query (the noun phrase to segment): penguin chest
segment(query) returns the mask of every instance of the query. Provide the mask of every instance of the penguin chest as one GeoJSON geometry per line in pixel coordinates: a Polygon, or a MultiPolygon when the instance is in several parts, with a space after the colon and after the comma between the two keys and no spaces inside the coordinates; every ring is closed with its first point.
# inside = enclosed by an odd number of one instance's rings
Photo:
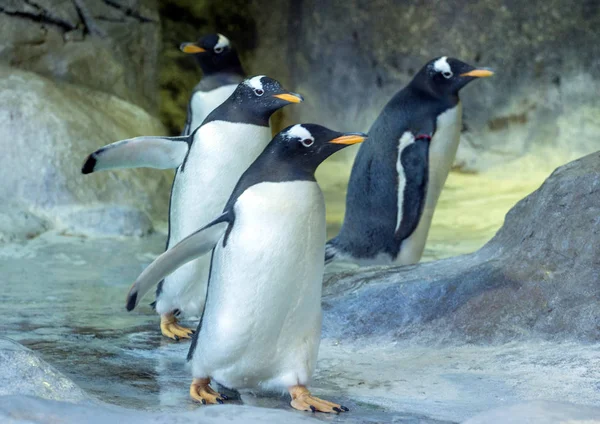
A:
{"type": "Polygon", "coordinates": [[[190,101],[191,112],[192,118],[190,126],[190,132],[202,124],[205,119],[211,112],[228,98],[234,91],[238,84],[228,84],[209,91],[196,91],[194,92],[190,101]]]}
{"type": "Polygon", "coordinates": [[[216,121],[202,126],[197,132],[187,157],[177,173],[172,190],[170,218],[171,232],[170,245],[177,242],[209,222],[221,213],[239,178],[262,151],[270,139],[270,128],[256,125],[216,121]]]}
{"type": "Polygon", "coordinates": [[[320,337],[321,315],[320,305],[325,237],[325,210],[323,197],[317,183],[308,181],[266,182],[250,187],[238,199],[234,208],[235,220],[225,246],[220,242],[214,253],[206,310],[199,336],[195,360],[202,361],[209,374],[219,381],[232,387],[250,386],[271,380],[295,367],[311,367],[315,361],[320,337]]]}
{"type": "Polygon", "coordinates": [[[460,102],[453,108],[447,110],[437,117],[436,126],[436,130],[430,143],[429,156],[429,180],[427,192],[426,208],[435,208],[438,199],[454,161],[459,143],[462,126],[462,105],[460,102]]]}
{"type": "MultiPolygon", "coordinates": [[[[428,162],[422,167],[427,173],[425,190],[418,191],[420,197],[424,195],[426,199],[421,199],[422,211],[411,211],[414,219],[418,220],[416,227],[408,237],[401,241],[400,251],[394,263],[401,265],[413,264],[418,262],[422,255],[437,202],[450,170],[454,161],[459,142],[462,123],[462,107],[459,102],[454,108],[446,110],[436,118],[436,129],[430,142],[428,152],[422,159],[428,162]],[[414,215],[420,212],[420,216],[414,215]]],[[[407,181],[416,176],[422,178],[417,171],[410,173],[398,165],[398,207],[397,230],[404,218],[403,213],[403,205],[410,205],[410,200],[406,196],[407,181]]],[[[400,142],[399,149],[399,164],[403,151],[409,144],[400,142]]]]}

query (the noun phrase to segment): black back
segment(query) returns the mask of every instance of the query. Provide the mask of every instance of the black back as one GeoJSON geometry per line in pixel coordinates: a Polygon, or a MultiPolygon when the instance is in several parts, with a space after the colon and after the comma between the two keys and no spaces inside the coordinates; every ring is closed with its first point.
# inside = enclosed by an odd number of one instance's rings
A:
{"type": "Polygon", "coordinates": [[[420,219],[424,205],[427,183],[429,138],[420,138],[404,150],[401,160],[406,176],[405,198],[403,204],[403,219],[396,233],[398,209],[398,175],[397,168],[399,139],[408,130],[416,136],[421,134],[432,135],[436,132],[436,117],[459,103],[458,90],[475,78],[460,75],[476,68],[450,57],[445,60],[451,70],[451,75],[435,67],[441,58],[437,58],[426,64],[406,87],[392,97],[370,129],[368,140],[363,143],[354,162],[347,192],[345,218],[339,234],[330,244],[358,258],[371,258],[380,253],[388,253],[393,259],[398,255],[402,241],[412,234],[420,219]]]}

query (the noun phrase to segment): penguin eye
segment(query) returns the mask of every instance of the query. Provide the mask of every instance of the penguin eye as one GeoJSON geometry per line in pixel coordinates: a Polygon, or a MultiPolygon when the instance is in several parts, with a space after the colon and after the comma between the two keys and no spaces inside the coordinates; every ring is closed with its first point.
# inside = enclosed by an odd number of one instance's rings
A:
{"type": "Polygon", "coordinates": [[[254,89],[254,93],[258,96],[260,97],[261,96],[264,94],[264,90],[260,89],[254,89]]]}
{"type": "Polygon", "coordinates": [[[214,50],[214,52],[218,54],[222,52],[223,51],[223,47],[217,46],[219,47],[215,47],[214,50]]]}
{"type": "Polygon", "coordinates": [[[301,140],[301,144],[305,147],[309,147],[314,144],[314,140],[310,138],[305,139],[301,140]]]}
{"type": "Polygon", "coordinates": [[[450,71],[443,71],[442,74],[446,79],[448,79],[452,77],[453,75],[454,74],[450,71]]]}

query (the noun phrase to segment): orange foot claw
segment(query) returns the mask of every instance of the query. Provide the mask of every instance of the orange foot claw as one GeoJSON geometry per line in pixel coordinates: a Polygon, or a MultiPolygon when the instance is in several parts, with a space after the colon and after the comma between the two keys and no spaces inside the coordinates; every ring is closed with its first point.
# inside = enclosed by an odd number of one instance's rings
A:
{"type": "Polygon", "coordinates": [[[317,412],[336,413],[347,412],[350,410],[342,405],[337,404],[312,396],[309,390],[304,386],[298,385],[290,388],[289,392],[292,398],[291,406],[297,410],[317,412]]]}
{"type": "Polygon", "coordinates": [[[224,400],[228,400],[228,397],[215,391],[209,386],[210,382],[210,378],[195,378],[192,383],[190,387],[190,395],[193,399],[202,403],[203,404],[223,404],[224,400]]]}
{"type": "Polygon", "coordinates": [[[170,314],[161,315],[161,321],[160,325],[161,331],[164,336],[172,339],[178,341],[182,338],[189,339],[194,334],[194,330],[178,325],[178,321],[172,313],[168,313],[170,314]]]}

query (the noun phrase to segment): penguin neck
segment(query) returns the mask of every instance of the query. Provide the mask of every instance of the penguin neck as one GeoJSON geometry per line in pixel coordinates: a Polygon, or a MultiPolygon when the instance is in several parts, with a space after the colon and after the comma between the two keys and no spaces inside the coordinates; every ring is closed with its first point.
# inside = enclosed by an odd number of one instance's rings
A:
{"type": "Polygon", "coordinates": [[[436,90],[429,85],[422,83],[419,79],[415,79],[407,86],[412,92],[417,93],[418,97],[423,97],[428,98],[435,101],[442,101],[451,105],[455,105],[459,102],[459,98],[458,93],[453,94],[451,93],[442,93],[436,90]]]}
{"type": "Polygon", "coordinates": [[[265,182],[276,182],[306,181],[317,182],[313,171],[304,166],[300,166],[280,156],[271,145],[266,147],[264,151],[246,171],[239,180],[225,208],[225,209],[232,208],[239,196],[250,187],[265,182]]]}
{"type": "Polygon", "coordinates": [[[304,161],[297,157],[292,159],[285,155],[285,153],[273,146],[266,146],[263,162],[261,165],[265,171],[271,174],[273,179],[279,181],[290,181],[301,180],[316,181],[315,175],[316,169],[315,165],[308,160],[304,161]]]}
{"type": "Polygon", "coordinates": [[[243,123],[266,127],[269,127],[269,120],[273,112],[256,111],[253,107],[244,108],[240,106],[240,100],[232,96],[208,115],[203,124],[213,121],[224,121],[236,123],[243,123]]]}
{"type": "Polygon", "coordinates": [[[222,58],[218,64],[208,60],[197,59],[202,71],[204,76],[209,76],[222,73],[237,75],[244,77],[245,73],[237,55],[235,52],[231,52],[227,57],[222,58]]]}

